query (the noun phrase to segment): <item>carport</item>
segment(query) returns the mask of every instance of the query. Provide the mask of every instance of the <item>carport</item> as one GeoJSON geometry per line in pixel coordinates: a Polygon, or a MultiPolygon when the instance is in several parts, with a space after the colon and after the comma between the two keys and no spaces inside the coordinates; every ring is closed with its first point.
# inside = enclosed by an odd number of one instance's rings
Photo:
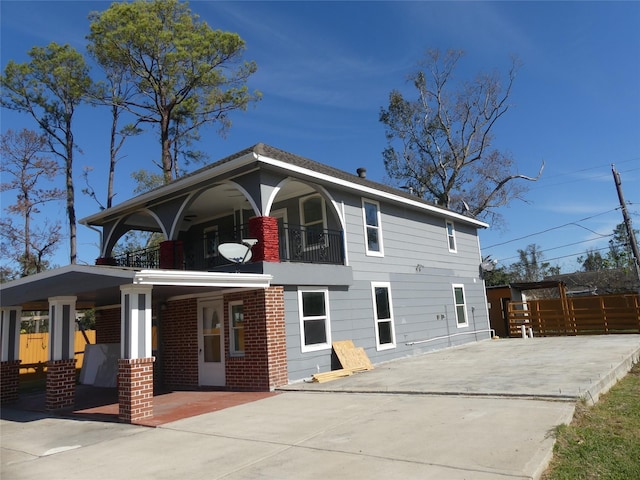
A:
{"type": "Polygon", "coordinates": [[[146,270],[122,267],[103,266],[70,265],[0,285],[1,304],[0,309],[0,348],[2,387],[1,400],[3,404],[18,402],[20,357],[19,346],[21,316],[23,311],[49,310],[49,356],[47,364],[46,395],[46,410],[53,411],[73,406],[75,399],[75,363],[73,343],[76,310],[116,305],[120,305],[120,358],[118,362],[118,386],[119,420],[134,423],[153,416],[153,367],[155,360],[152,350],[152,305],[161,305],[169,298],[224,289],[263,289],[270,286],[271,275],[255,274],[174,270],[146,270]]]}

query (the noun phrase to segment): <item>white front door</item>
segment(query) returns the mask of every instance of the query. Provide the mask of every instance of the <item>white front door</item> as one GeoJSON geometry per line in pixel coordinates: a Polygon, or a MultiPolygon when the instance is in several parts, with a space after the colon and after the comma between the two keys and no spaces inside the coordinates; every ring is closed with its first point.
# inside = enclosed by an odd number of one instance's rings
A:
{"type": "Polygon", "coordinates": [[[223,305],[222,299],[213,301],[203,301],[199,303],[198,334],[199,368],[199,384],[210,386],[225,386],[225,367],[223,305]]]}

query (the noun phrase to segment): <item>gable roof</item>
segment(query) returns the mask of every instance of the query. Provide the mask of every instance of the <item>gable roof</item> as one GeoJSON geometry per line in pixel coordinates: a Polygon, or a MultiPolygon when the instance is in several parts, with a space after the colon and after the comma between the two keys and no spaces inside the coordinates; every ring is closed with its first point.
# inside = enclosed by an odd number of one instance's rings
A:
{"type": "Polygon", "coordinates": [[[257,162],[274,166],[289,170],[310,178],[319,179],[353,190],[357,190],[370,195],[380,196],[409,205],[428,210],[439,216],[450,218],[482,228],[489,227],[486,223],[439,206],[402,190],[330,166],[262,143],[258,143],[250,147],[184,175],[170,183],[156,188],[108,209],[80,220],[81,224],[90,224],[104,217],[170,194],[170,193],[239,167],[257,162]]]}

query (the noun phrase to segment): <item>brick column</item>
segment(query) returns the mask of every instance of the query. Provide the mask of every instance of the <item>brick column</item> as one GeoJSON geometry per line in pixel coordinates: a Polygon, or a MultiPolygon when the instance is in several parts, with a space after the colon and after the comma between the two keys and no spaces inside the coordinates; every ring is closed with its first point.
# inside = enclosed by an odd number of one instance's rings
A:
{"type": "Polygon", "coordinates": [[[9,307],[0,309],[0,384],[0,403],[5,404],[14,403],[18,398],[19,376],[19,367],[20,363],[19,356],[21,307],[9,307]]]}
{"type": "Polygon", "coordinates": [[[75,389],[76,379],[74,342],[75,338],[75,307],[76,297],[72,296],[64,297],[49,297],[49,360],[47,364],[46,393],[46,409],[50,411],[73,406],[75,402],[75,389]]]}
{"type": "Polygon", "coordinates": [[[251,217],[249,220],[249,236],[258,240],[258,242],[252,249],[252,261],[257,262],[263,261],[268,262],[280,262],[279,251],[279,244],[278,225],[277,218],[266,216],[260,217],[251,217]]]}
{"type": "Polygon", "coordinates": [[[160,243],[160,248],[159,252],[160,256],[159,261],[159,265],[160,269],[182,269],[184,263],[183,242],[179,240],[176,241],[168,240],[160,243]]]}
{"type": "Polygon", "coordinates": [[[280,286],[266,288],[264,292],[265,313],[266,321],[267,352],[269,379],[269,386],[272,391],[274,388],[289,384],[288,382],[285,317],[284,296],[284,289],[280,286]]]}
{"type": "Polygon", "coordinates": [[[145,419],[153,417],[153,365],[155,358],[150,356],[149,358],[123,359],[118,359],[118,375],[119,383],[118,387],[119,405],[119,419],[128,423],[135,423],[145,419]]]}
{"type": "Polygon", "coordinates": [[[75,402],[76,366],[76,358],[64,360],[51,360],[47,362],[46,391],[46,411],[53,411],[68,407],[72,407],[75,402]]]}
{"type": "Polygon", "coordinates": [[[151,332],[152,311],[151,307],[152,287],[143,285],[121,285],[121,357],[118,362],[118,378],[119,418],[128,423],[134,423],[153,416],[153,363],[156,359],[152,357],[151,332]]]}

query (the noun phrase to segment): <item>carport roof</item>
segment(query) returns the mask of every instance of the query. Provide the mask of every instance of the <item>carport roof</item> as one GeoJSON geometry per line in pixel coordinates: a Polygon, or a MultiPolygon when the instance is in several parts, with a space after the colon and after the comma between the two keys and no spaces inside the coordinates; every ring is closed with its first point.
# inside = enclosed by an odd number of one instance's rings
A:
{"type": "Polygon", "coordinates": [[[236,273],[210,272],[200,272],[177,270],[143,270],[123,267],[76,265],[71,265],[25,277],[0,285],[0,302],[3,307],[14,306],[21,306],[23,310],[48,310],[48,298],[60,296],[77,296],[76,304],[78,309],[120,304],[120,286],[133,284],[153,286],[153,294],[156,299],[202,292],[203,287],[216,288],[265,288],[269,286],[272,279],[271,275],[236,273]]]}

